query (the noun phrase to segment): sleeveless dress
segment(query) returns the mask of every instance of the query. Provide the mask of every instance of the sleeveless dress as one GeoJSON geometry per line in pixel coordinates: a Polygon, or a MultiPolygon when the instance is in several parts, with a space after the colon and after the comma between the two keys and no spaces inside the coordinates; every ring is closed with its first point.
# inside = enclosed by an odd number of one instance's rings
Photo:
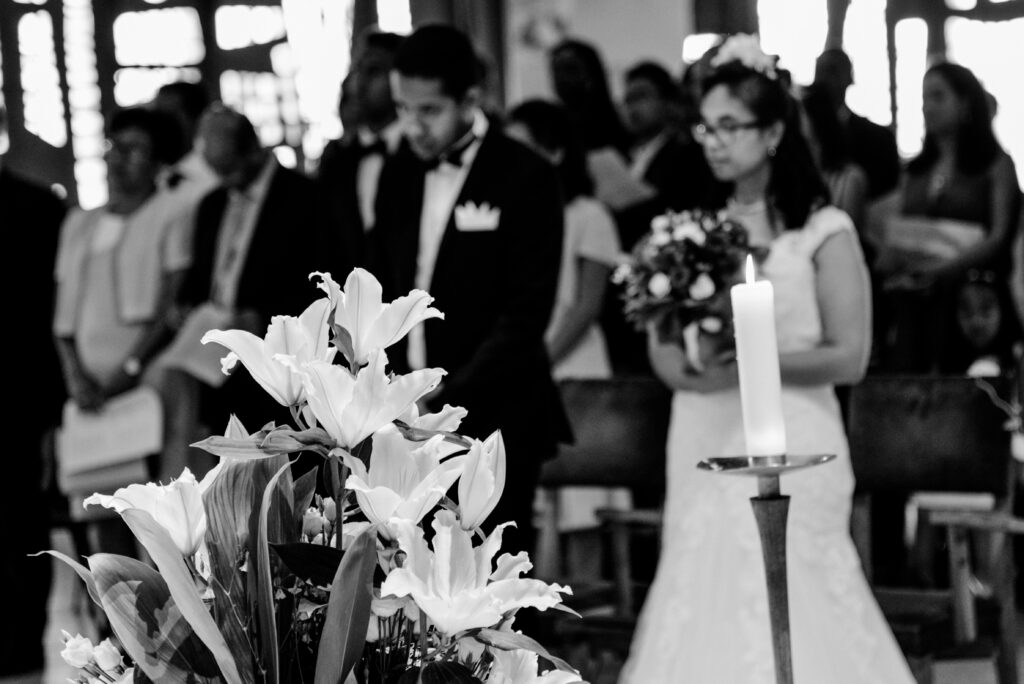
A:
{"type": "MultiPolygon", "coordinates": [[[[755,478],[704,473],[695,468],[700,459],[745,453],[739,392],[735,389],[706,394],[676,391],[667,446],[667,490],[661,557],[620,682],[627,684],[670,682],[701,684],[774,684],[774,668],[765,579],[760,543],[749,499],[757,494],[755,478]]],[[[788,576],[794,679],[797,684],[912,684],[914,680],[894,638],[869,589],[848,530],[854,479],[838,405],[831,386],[782,386],[788,451],[793,454],[835,453],[838,458],[829,464],[788,474],[781,479],[782,493],[791,497],[788,525],[788,576]]],[[[831,206],[813,213],[804,229],[785,231],[773,240],[762,272],[774,285],[779,352],[809,349],[820,344],[822,332],[816,296],[814,254],[823,241],[838,231],[854,231],[848,216],[831,206]]]]}

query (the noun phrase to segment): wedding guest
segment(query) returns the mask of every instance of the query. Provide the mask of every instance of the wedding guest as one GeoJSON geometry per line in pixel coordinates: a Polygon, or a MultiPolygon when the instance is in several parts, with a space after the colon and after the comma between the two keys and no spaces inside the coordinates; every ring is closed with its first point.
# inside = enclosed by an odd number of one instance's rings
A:
{"type": "MultiPolygon", "coordinates": [[[[358,113],[357,127],[339,140],[328,143],[320,163],[317,182],[325,204],[329,229],[339,234],[346,263],[362,264],[365,252],[366,234],[375,224],[374,206],[378,181],[385,157],[396,150],[400,137],[389,78],[395,54],[404,38],[394,33],[371,32],[361,40],[363,48],[354,61],[352,70],[347,80],[351,79],[351,95],[358,113]]],[[[338,277],[344,277],[337,267],[338,277]]]]}
{"type": "Polygon", "coordinates": [[[988,375],[1013,374],[1015,367],[1015,353],[1017,346],[1023,342],[1021,323],[1016,315],[1008,288],[998,286],[995,272],[971,269],[956,293],[956,306],[951,326],[950,339],[939,362],[939,371],[946,374],[988,375]]]}
{"type": "Polygon", "coordinates": [[[850,151],[851,160],[865,171],[868,181],[868,198],[873,201],[895,190],[899,181],[900,162],[894,135],[889,129],[853,112],[846,103],[846,91],[854,83],[852,63],[846,53],[840,49],[832,48],[823,52],[816,60],[814,83],[828,93],[830,101],[850,151]]]}
{"type": "MultiPolygon", "coordinates": [[[[311,272],[337,266],[344,256],[334,236],[325,231],[315,184],[300,173],[282,166],[272,153],[262,147],[254,127],[245,116],[217,102],[204,113],[199,126],[200,148],[206,161],[219,175],[222,186],[204,198],[197,211],[194,260],[182,288],[180,303],[190,317],[217,320],[215,327],[245,329],[263,338],[273,315],[298,315],[316,296],[307,279],[311,272]]],[[[219,387],[212,386],[219,381],[216,359],[208,373],[202,373],[201,416],[206,426],[219,431],[235,413],[246,426],[260,426],[275,418],[288,419],[287,413],[260,389],[244,369],[237,370],[219,387]]],[[[180,332],[199,336],[206,330],[195,330],[187,319],[180,332]]]]}
{"type": "Polygon", "coordinates": [[[388,299],[419,288],[429,291],[446,319],[428,321],[412,330],[408,340],[392,348],[389,358],[395,369],[442,367],[448,375],[424,404],[435,411],[445,404],[463,406],[470,412],[460,431],[480,439],[501,428],[507,450],[508,466],[505,493],[486,523],[488,528],[505,521],[515,521],[518,528],[506,528],[504,549],[531,550],[533,543],[532,505],[542,460],[554,456],[557,440],[568,437],[568,426],[551,373],[543,336],[555,301],[563,236],[563,211],[556,173],[550,164],[491,124],[478,107],[478,74],[473,48],[466,34],[446,25],[423,26],[408,37],[396,55],[391,83],[404,139],[397,152],[386,160],[381,176],[376,207],[376,224],[371,234],[371,269],[381,281],[388,299]]]}
{"type": "Polygon", "coordinates": [[[885,278],[885,304],[882,321],[889,343],[882,356],[886,369],[897,372],[925,372],[933,370],[943,351],[942,326],[954,310],[955,290],[969,269],[993,270],[1003,288],[1010,268],[1009,247],[1013,244],[1021,199],[1013,161],[995,139],[985,91],[971,70],[947,61],[930,67],[923,79],[923,107],[925,134],[922,152],[908,164],[901,190],[899,215],[886,226],[887,241],[898,240],[903,231],[932,231],[936,239],[918,239],[912,252],[902,247],[884,250],[875,265],[885,278]],[[929,249],[941,238],[941,252],[929,249]]]}
{"type": "MultiPolygon", "coordinates": [[[[770,59],[749,36],[733,36],[725,42],[711,64],[713,71],[704,82],[700,122],[693,133],[702,146],[715,175],[732,189],[719,206],[747,230],[751,245],[770,248],[758,270],[773,286],[787,449],[794,453],[833,453],[835,461],[787,478],[786,491],[792,498],[788,526],[789,607],[793,673],[807,682],[910,684],[914,679],[866,581],[848,529],[854,482],[848,447],[832,384],[854,382],[863,375],[868,358],[870,305],[867,274],[851,220],[828,202],[828,192],[801,134],[797,107],[770,59]]],[[[772,681],[774,661],[761,547],[749,499],[757,490],[751,478],[726,477],[697,470],[697,462],[717,455],[747,453],[735,354],[718,353],[704,359],[704,370],[694,370],[680,340],[662,340],[652,322],[650,353],[656,374],[675,391],[667,449],[667,490],[659,567],[642,612],[621,681],[625,683],[682,681],[728,683],[772,681]]]]}
{"type": "Polygon", "coordinates": [[[17,677],[19,682],[41,682],[45,659],[43,644],[52,571],[52,559],[28,557],[48,547],[49,521],[44,480],[49,453],[52,457],[52,431],[59,422],[65,392],[51,330],[55,289],[53,277],[59,231],[66,208],[52,191],[22,177],[5,163],[7,148],[7,119],[5,109],[0,104],[0,225],[4,226],[7,248],[17,256],[19,268],[5,268],[5,292],[16,294],[6,301],[6,316],[18,329],[18,346],[29,352],[32,369],[32,401],[13,402],[9,419],[18,426],[19,442],[17,458],[6,459],[5,476],[12,484],[1,499],[0,514],[5,522],[4,542],[0,547],[0,583],[8,588],[0,631],[0,678],[17,677]]]}
{"type": "Polygon", "coordinates": [[[205,162],[201,153],[195,146],[198,120],[211,101],[204,84],[185,81],[178,81],[161,86],[150,106],[154,110],[167,114],[177,121],[181,135],[182,153],[162,175],[160,182],[162,188],[177,192],[183,201],[195,203],[219,184],[219,177],[205,162]]]}
{"type": "MultiPolygon", "coordinates": [[[[554,378],[610,378],[612,373],[603,334],[597,322],[612,270],[622,259],[613,219],[607,209],[592,197],[593,183],[588,174],[583,149],[562,106],[542,100],[529,100],[518,105],[509,112],[506,133],[537,151],[558,169],[565,206],[565,230],[555,309],[545,335],[554,378]]],[[[603,488],[564,488],[546,499],[543,506],[554,506],[548,513],[557,516],[557,530],[566,536],[566,564],[569,576],[580,577],[600,570],[600,548],[595,510],[604,507],[629,508],[628,492],[623,490],[610,491],[603,488]]]]}
{"type": "MultiPolygon", "coordinates": [[[[52,326],[69,396],[81,411],[98,412],[107,401],[143,383],[161,395],[165,415],[174,411],[176,404],[165,395],[160,370],[153,362],[173,336],[172,306],[192,257],[190,215],[170,196],[157,190],[157,177],[174,156],[175,123],[163,114],[143,108],[118,109],[108,120],[106,161],[109,199],[104,206],[87,211],[73,210],[63,224],[56,266],[56,300],[52,326]]],[[[131,537],[118,521],[102,521],[97,527],[102,550],[136,555],[131,537]]],[[[110,482],[111,489],[128,482],[110,482]]]]}
{"type": "Polygon", "coordinates": [[[803,131],[816,162],[829,189],[832,204],[849,215],[858,231],[863,230],[868,188],[868,179],[863,169],[853,161],[848,143],[832,105],[830,96],[819,84],[808,87],[801,96],[803,131]]]}
{"type": "MultiPolygon", "coordinates": [[[[674,104],[679,98],[679,91],[669,72],[655,62],[640,62],[626,71],[623,103],[624,119],[632,140],[630,171],[632,175],[655,189],[654,212],[649,218],[668,209],[679,210],[691,208],[700,204],[712,175],[700,149],[688,136],[684,138],[674,126],[671,117],[674,104]]],[[[627,248],[633,246],[634,240],[627,243],[627,248]]]]}
{"type": "MultiPolygon", "coordinates": [[[[628,235],[620,234],[620,242],[626,250],[645,230],[651,212],[644,201],[654,198],[654,190],[630,178],[628,165],[630,139],[611,96],[606,69],[597,49],[589,43],[569,38],[554,46],[548,54],[551,83],[559,101],[565,106],[574,130],[578,132],[587,156],[588,170],[595,183],[595,197],[616,212],[643,203],[638,216],[617,222],[617,229],[627,229],[628,235]]],[[[611,288],[606,296],[601,317],[601,323],[616,373],[649,373],[641,339],[626,323],[621,313],[620,302],[611,288]]]]}
{"type": "Polygon", "coordinates": [[[580,40],[568,39],[553,47],[549,54],[549,65],[553,88],[558,98],[566,108],[575,129],[579,131],[585,150],[589,153],[604,149],[614,150],[626,158],[629,148],[629,136],[620,118],[610,92],[606,70],[598,50],[590,44],[580,40]]]}

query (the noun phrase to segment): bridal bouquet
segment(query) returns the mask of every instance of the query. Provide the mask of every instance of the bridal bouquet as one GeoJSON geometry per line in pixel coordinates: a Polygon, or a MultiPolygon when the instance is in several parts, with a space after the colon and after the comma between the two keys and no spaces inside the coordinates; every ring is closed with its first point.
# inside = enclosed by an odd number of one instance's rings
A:
{"type": "Polygon", "coordinates": [[[240,330],[210,331],[202,341],[226,346],[225,372],[240,362],[277,403],[290,408],[295,425],[267,425],[251,434],[234,418],[223,436],[213,436],[196,445],[220,457],[219,464],[199,482],[187,469],[170,484],[137,484],[85,501],[117,511],[156,565],[102,552],[88,558],[87,565],[51,550],[81,576],[92,599],[103,609],[129,663],[77,636],[65,649],[83,671],[80,681],[224,682],[228,684],[478,682],[491,684],[562,683],[581,681],[573,668],[515,629],[517,610],[560,608],[569,588],[523,577],[532,566],[526,553],[499,555],[505,523],[484,534],[480,527],[494,508],[504,488],[506,461],[500,431],[481,441],[457,433],[466,410],[446,405],[439,413],[420,414],[416,402],[440,383],[443,369],[425,369],[399,376],[386,373],[386,349],[426,318],[443,317],[423,290],[384,304],[380,284],[367,272],[356,268],[341,288],[328,274],[313,273],[325,295],[298,316],[274,316],[264,339],[240,330]],[[289,455],[310,451],[321,458],[319,468],[293,478],[289,455]],[[457,485],[458,504],[445,495],[457,485]]]}
{"type": "Polygon", "coordinates": [[[677,339],[683,334],[691,364],[698,371],[702,363],[696,352],[696,338],[702,333],[726,340],[730,320],[728,286],[737,281],[745,256],[751,251],[747,231],[723,212],[714,213],[696,210],[660,215],[652,220],[651,229],[634,247],[631,260],[617,269],[613,276],[615,282],[623,285],[624,315],[640,329],[654,324],[662,340],[677,339]]]}

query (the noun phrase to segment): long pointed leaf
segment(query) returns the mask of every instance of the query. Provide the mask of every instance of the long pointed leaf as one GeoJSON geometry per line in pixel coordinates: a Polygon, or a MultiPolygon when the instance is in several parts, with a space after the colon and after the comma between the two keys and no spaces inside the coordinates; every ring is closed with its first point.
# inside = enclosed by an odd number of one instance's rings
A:
{"type": "Polygon", "coordinates": [[[177,548],[164,528],[157,524],[149,514],[133,508],[122,513],[122,517],[150,555],[160,571],[178,608],[200,639],[212,652],[227,684],[241,684],[241,678],[236,663],[218,627],[203,603],[195,587],[194,581],[177,548]]]}
{"type": "Polygon", "coordinates": [[[514,650],[521,649],[533,652],[550,661],[558,670],[575,674],[579,672],[562,659],[552,655],[539,643],[533,639],[523,634],[489,629],[482,629],[474,635],[478,641],[503,650],[514,650]]]}
{"type": "MultiPolygon", "coordinates": [[[[268,517],[278,481],[284,473],[289,472],[291,464],[287,462],[277,470],[264,489],[259,515],[257,539],[257,607],[266,679],[267,684],[277,684],[279,680],[279,662],[273,592],[273,583],[269,555],[268,528],[268,517]]],[[[287,513],[291,516],[291,506],[287,513]]]]}
{"type": "Polygon", "coordinates": [[[371,526],[355,539],[345,553],[333,582],[324,625],[318,649],[315,684],[341,684],[361,657],[364,648],[373,594],[372,582],[376,561],[376,544],[377,532],[375,526],[371,526]]]}
{"type": "Polygon", "coordinates": [[[293,489],[294,507],[293,513],[297,528],[301,528],[301,526],[304,514],[311,504],[315,489],[318,472],[318,468],[314,468],[294,481],[293,489]]]}
{"type": "Polygon", "coordinates": [[[91,571],[80,563],[60,552],[53,550],[48,550],[35,554],[30,555],[37,556],[46,553],[62,561],[74,570],[84,582],[91,598],[98,606],[102,607],[102,600],[91,571]]]}
{"type": "Polygon", "coordinates": [[[209,649],[201,642],[175,602],[163,577],[149,566],[137,560],[112,554],[101,554],[90,556],[89,564],[102,600],[102,605],[119,640],[136,663],[155,682],[175,682],[220,681],[218,664],[209,649]]]}

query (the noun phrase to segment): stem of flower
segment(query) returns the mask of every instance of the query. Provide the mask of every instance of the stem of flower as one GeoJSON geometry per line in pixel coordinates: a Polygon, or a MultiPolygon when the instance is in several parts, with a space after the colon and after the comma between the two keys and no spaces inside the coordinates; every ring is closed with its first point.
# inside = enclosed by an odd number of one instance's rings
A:
{"type": "Polygon", "coordinates": [[[110,682],[114,682],[116,680],[96,664],[89,664],[82,668],[85,671],[89,674],[102,680],[104,679],[110,682]]]}
{"type": "Polygon", "coordinates": [[[421,608],[419,617],[421,634],[420,635],[420,661],[421,669],[425,666],[426,660],[428,641],[428,625],[426,613],[421,608]]]}

